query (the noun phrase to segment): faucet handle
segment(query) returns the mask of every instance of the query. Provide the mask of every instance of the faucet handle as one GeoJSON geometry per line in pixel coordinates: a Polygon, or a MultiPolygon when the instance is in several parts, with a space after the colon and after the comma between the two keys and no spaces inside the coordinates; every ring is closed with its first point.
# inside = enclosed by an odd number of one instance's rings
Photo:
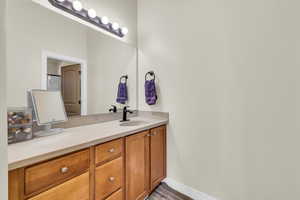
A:
{"type": "Polygon", "coordinates": [[[124,108],[124,112],[127,112],[131,114],[133,113],[133,111],[126,109],[130,107],[131,106],[124,106],[123,110],[124,108]]]}
{"type": "Polygon", "coordinates": [[[117,111],[117,107],[115,105],[111,105],[111,109],[110,107],[109,112],[111,112],[116,113],[117,111]]]}
{"type": "Polygon", "coordinates": [[[127,108],[131,107],[129,106],[124,106],[123,109],[124,112],[128,110],[127,108]]]}

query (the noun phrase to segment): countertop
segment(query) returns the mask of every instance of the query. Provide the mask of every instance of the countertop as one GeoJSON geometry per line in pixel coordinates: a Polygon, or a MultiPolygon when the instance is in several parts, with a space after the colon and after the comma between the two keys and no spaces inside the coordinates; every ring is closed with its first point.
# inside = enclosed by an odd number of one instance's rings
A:
{"type": "Polygon", "coordinates": [[[136,133],[145,130],[169,123],[167,118],[146,116],[131,117],[131,121],[141,121],[146,122],[141,125],[133,126],[120,126],[119,120],[112,121],[72,128],[65,129],[63,133],[56,135],[38,138],[29,141],[8,145],[8,169],[11,170],[23,167],[43,161],[59,156],[95,145],[100,144],[115,139],[136,133]]]}

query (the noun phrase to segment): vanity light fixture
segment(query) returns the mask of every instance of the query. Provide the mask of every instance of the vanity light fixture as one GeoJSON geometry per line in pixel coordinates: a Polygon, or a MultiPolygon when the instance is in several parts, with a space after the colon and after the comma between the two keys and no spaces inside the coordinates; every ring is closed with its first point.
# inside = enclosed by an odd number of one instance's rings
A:
{"type": "Polygon", "coordinates": [[[82,8],[82,3],[78,0],[74,0],[72,4],[73,9],[79,12],[81,11],[83,7],[82,8]]]}
{"type": "Polygon", "coordinates": [[[127,35],[128,31],[129,30],[125,27],[121,28],[121,31],[123,35],[127,35]]]}
{"type": "Polygon", "coordinates": [[[112,27],[114,30],[118,30],[120,27],[118,23],[114,22],[112,25],[112,27]]]}
{"type": "Polygon", "coordinates": [[[109,21],[108,17],[104,16],[102,18],[101,16],[101,20],[100,18],[102,24],[106,25],[110,22],[109,21]]]}
{"type": "Polygon", "coordinates": [[[104,16],[102,17],[98,17],[96,12],[93,8],[87,9],[83,8],[82,2],[79,0],[48,0],[51,5],[57,8],[75,16],[98,27],[107,31],[121,38],[128,34],[128,30],[125,26],[121,28],[119,24],[115,22],[113,23],[109,22],[109,21],[108,17],[104,16]]]}
{"type": "Polygon", "coordinates": [[[94,18],[98,15],[97,14],[95,10],[91,8],[91,9],[88,10],[88,16],[93,19],[94,18]]]}

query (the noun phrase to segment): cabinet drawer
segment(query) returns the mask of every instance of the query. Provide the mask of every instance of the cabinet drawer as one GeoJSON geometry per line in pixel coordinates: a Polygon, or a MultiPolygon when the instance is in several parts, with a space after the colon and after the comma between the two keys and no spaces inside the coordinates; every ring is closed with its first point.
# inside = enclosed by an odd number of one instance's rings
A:
{"type": "Polygon", "coordinates": [[[97,166],[95,174],[96,198],[97,200],[101,200],[104,199],[122,187],[123,183],[123,158],[121,157],[116,159],[98,167],[97,166]]]}
{"type": "Polygon", "coordinates": [[[29,199],[30,200],[89,200],[89,173],[85,173],[64,183],[53,188],[34,197],[29,199]]]}
{"type": "Polygon", "coordinates": [[[123,139],[120,139],[116,140],[99,145],[96,147],[96,151],[95,156],[96,156],[95,161],[97,163],[101,163],[101,162],[109,160],[118,156],[122,154],[123,150],[123,139]]]}
{"type": "Polygon", "coordinates": [[[25,169],[25,192],[27,195],[31,194],[40,190],[64,181],[69,178],[76,176],[83,172],[89,168],[89,149],[78,152],[62,157],[29,167],[25,169]]]}
{"type": "Polygon", "coordinates": [[[123,192],[121,188],[119,191],[118,189],[118,191],[114,193],[106,199],[104,200],[123,200],[123,192]]]}

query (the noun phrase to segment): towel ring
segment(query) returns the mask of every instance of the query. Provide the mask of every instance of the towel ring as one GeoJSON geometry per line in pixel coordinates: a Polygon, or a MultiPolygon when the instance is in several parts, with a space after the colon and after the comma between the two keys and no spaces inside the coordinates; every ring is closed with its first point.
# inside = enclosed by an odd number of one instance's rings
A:
{"type": "Polygon", "coordinates": [[[127,83],[128,77],[128,75],[124,75],[120,77],[120,82],[121,84],[122,80],[125,80],[124,84],[125,83],[127,83]]]}
{"type": "MultiPolygon", "coordinates": [[[[148,76],[149,74],[154,81],[156,77],[155,78],[155,74],[154,71],[150,71],[146,73],[145,76],[145,82],[147,80],[148,76]]],[[[150,80],[151,80],[151,79],[150,78],[150,80]]]]}

